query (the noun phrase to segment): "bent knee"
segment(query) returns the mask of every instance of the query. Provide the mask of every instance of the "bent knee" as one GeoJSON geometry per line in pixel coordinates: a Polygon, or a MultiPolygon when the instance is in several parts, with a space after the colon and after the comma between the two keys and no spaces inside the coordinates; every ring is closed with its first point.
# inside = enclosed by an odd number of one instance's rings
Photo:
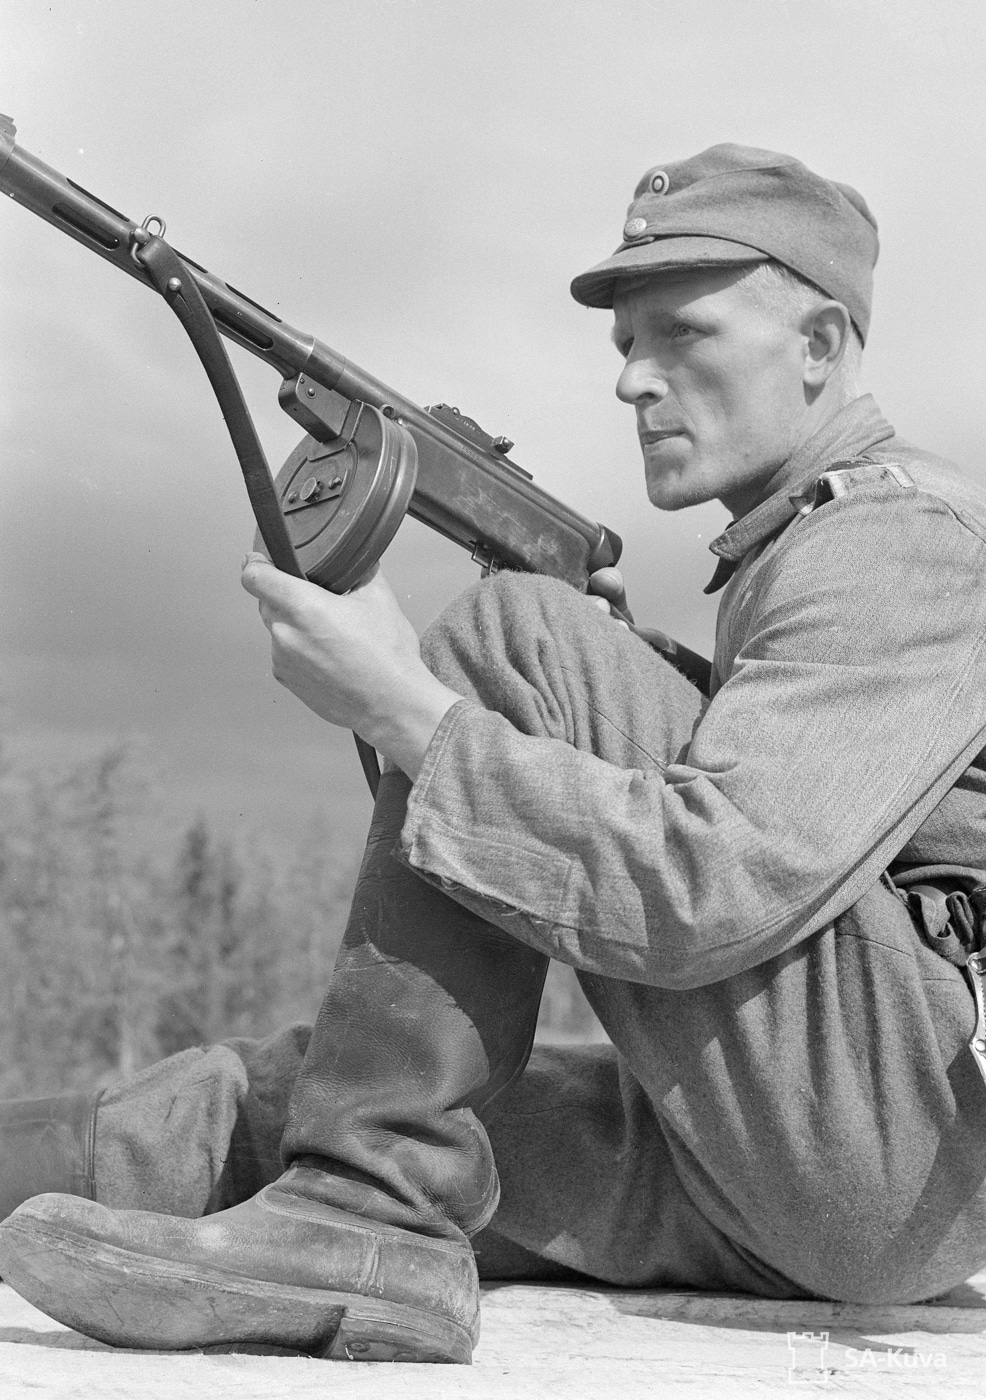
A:
{"type": "Polygon", "coordinates": [[[551,577],[503,569],[493,576],[475,582],[449,604],[435,622],[430,625],[422,637],[422,650],[439,652],[446,647],[480,640],[486,643],[521,629],[539,629],[552,620],[588,606],[586,597],[568,584],[551,577]]]}
{"type": "Polygon", "coordinates": [[[595,619],[603,620],[603,614],[570,584],[545,576],[504,570],[469,587],[451,603],[421,637],[421,654],[428,668],[443,682],[466,693],[482,693],[488,673],[500,665],[521,671],[538,670],[545,642],[571,635],[588,614],[592,626],[595,619]]]}

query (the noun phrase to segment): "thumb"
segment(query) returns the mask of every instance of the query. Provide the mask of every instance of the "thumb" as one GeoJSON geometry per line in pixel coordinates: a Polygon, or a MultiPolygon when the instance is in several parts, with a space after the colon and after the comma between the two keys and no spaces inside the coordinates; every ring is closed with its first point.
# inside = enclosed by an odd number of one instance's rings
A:
{"type": "Polygon", "coordinates": [[[247,592],[259,599],[274,602],[285,595],[285,586],[289,583],[290,577],[275,568],[267,556],[259,551],[251,551],[244,557],[241,574],[241,584],[247,592]]]}

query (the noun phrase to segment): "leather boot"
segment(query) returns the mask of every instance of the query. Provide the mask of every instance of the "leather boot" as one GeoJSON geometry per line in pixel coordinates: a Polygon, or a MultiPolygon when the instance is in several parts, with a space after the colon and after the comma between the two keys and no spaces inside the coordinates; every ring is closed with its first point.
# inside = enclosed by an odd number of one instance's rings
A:
{"type": "Polygon", "coordinates": [[[346,934],[293,1096],[281,1152],[288,1170],[249,1202],[195,1221],[138,1212],[115,1211],[58,1195],[31,1200],[0,1227],[0,1268],[8,1282],[39,1308],[84,1333],[115,1345],[165,1349],[208,1348],[289,1351],[335,1359],[469,1362],[478,1331],[478,1281],[469,1236],[487,1223],[497,1205],[498,1183],[489,1143],[476,1112],[521,1072],[530,1051],[547,960],[463,909],[391,856],[404,820],[409,783],[396,771],[383,776],[346,934]]]}
{"type": "Polygon", "coordinates": [[[94,1155],[96,1116],[102,1090],[95,1093],[78,1093],[43,1098],[0,1101],[0,1219],[6,1218],[26,1200],[41,1193],[62,1192],[95,1200],[94,1155]]]}

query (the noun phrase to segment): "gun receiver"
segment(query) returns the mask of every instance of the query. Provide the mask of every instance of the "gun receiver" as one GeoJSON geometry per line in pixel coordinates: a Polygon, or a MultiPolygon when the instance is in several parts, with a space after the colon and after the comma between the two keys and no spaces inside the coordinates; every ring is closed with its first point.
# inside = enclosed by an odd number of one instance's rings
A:
{"type": "MultiPolygon", "coordinates": [[[[325,507],[356,474],[304,475],[308,467],[330,456],[336,442],[353,443],[359,424],[350,417],[353,405],[367,405],[406,430],[416,447],[417,471],[410,496],[360,504],[389,514],[387,528],[368,542],[387,544],[404,511],[465,548],[487,569],[506,567],[556,576],[584,591],[591,571],[617,562],[623,545],[616,534],[582,516],[541,489],[507,455],[513,443],[487,435],[472,420],[445,405],[423,409],[350,362],[315,337],[294,328],[186,256],[178,254],[221,333],[276,369],[284,381],[279,398],[283,408],[312,436],[293,454],[278,480],[285,517],[297,540],[298,520],[314,521],[318,511],[300,514],[308,505],[325,507]],[[295,476],[300,483],[291,499],[295,476]]],[[[13,121],[0,116],[0,191],[150,288],[160,291],[137,253],[156,223],[163,237],[164,222],[153,215],[140,226],[16,145],[13,121]]],[[[373,445],[377,445],[383,425],[376,423],[373,445]]],[[[357,563],[366,564],[365,549],[357,563]]]]}

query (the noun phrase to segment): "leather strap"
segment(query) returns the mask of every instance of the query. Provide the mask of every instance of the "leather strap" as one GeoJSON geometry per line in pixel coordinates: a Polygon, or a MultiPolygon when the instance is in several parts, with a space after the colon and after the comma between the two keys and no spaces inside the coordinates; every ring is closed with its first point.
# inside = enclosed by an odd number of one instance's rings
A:
{"type": "MultiPolygon", "coordinates": [[[[135,238],[134,253],[156,289],[176,315],[188,335],[208,377],[220,407],[238,459],[258,528],[272,563],[282,571],[297,578],[305,578],[286,525],[270,469],[224,345],[213,318],[195,280],[173,248],[161,238],[138,229],[143,238],[135,238]]],[[[373,747],[354,734],[359,759],[371,793],[375,798],[380,776],[379,762],[373,747]]]]}
{"type": "Polygon", "coordinates": [[[155,287],[176,315],[188,335],[207,374],[219,404],[237,455],[257,524],[271,560],[279,570],[299,578],[305,577],[287,530],[270,469],[224,345],[211,313],[192,275],[172,248],[160,237],[150,235],[137,254],[155,287]]]}

